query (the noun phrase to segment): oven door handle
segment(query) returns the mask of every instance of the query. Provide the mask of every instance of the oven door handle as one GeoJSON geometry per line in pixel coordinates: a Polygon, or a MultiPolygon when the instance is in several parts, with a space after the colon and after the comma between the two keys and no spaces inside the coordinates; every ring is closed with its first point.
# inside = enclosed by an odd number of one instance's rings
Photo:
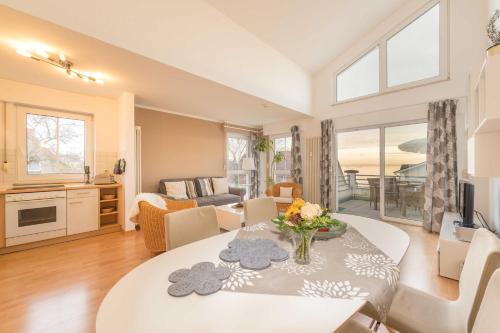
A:
{"type": "Polygon", "coordinates": [[[36,199],[32,200],[14,201],[8,201],[7,200],[6,205],[18,204],[29,203],[40,203],[49,201],[64,200],[64,202],[66,198],[51,198],[47,199],[36,199]]]}

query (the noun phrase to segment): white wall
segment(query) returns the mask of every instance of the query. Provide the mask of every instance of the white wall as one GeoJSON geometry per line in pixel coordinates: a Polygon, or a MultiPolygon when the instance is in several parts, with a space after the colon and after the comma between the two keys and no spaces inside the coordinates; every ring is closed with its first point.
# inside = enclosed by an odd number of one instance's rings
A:
{"type": "Polygon", "coordinates": [[[268,136],[283,134],[287,133],[291,133],[291,127],[296,125],[299,126],[300,133],[302,137],[310,137],[319,136],[321,131],[321,125],[320,120],[313,118],[307,117],[309,118],[301,118],[288,121],[268,124],[263,126],[263,134],[268,136]]]}
{"type": "Polygon", "coordinates": [[[178,1],[154,1],[144,2],[132,0],[117,0],[101,1],[97,0],[75,1],[46,0],[42,2],[26,0],[0,0],[0,3],[93,37],[205,78],[303,113],[311,113],[311,79],[309,73],[202,0],[178,1]]]}
{"type": "Polygon", "coordinates": [[[125,230],[133,230],[134,224],[128,219],[129,213],[132,207],[134,201],[136,188],[135,153],[135,114],[134,95],[131,93],[123,93],[118,100],[118,116],[116,120],[119,126],[118,128],[119,148],[119,156],[126,161],[126,172],[121,176],[121,180],[125,193],[124,197],[125,201],[125,230]]]}
{"type": "Polygon", "coordinates": [[[111,170],[118,155],[118,126],[117,122],[118,112],[118,105],[116,100],[105,98],[73,93],[12,81],[0,79],[0,101],[6,102],[7,118],[7,132],[4,136],[3,111],[0,107],[0,150],[7,155],[9,165],[8,170],[0,170],[0,184],[12,184],[20,179],[17,175],[16,128],[16,104],[26,105],[41,108],[79,113],[89,114],[93,116],[94,136],[94,171],[101,174],[105,169],[111,170]],[[3,152],[4,139],[7,138],[7,152],[3,152]]]}
{"type": "Polygon", "coordinates": [[[474,209],[482,213],[488,225],[498,233],[500,233],[500,178],[480,177],[473,177],[472,180],[475,186],[474,193],[475,191],[474,200],[474,209]]]}

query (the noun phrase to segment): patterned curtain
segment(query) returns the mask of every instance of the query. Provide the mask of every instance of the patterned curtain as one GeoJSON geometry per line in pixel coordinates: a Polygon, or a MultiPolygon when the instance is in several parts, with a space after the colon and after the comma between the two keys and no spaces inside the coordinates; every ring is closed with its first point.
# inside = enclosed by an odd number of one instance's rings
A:
{"type": "Polygon", "coordinates": [[[330,119],[321,121],[321,145],[320,168],[320,185],[321,205],[333,212],[335,211],[336,202],[335,195],[335,183],[334,166],[335,160],[334,141],[335,139],[333,121],[330,119]]]}
{"type": "Polygon", "coordinates": [[[425,200],[423,222],[424,229],[431,232],[439,232],[441,225],[443,214],[448,211],[455,212],[457,209],[457,198],[458,184],[457,171],[456,114],[457,100],[451,100],[447,100],[429,103],[428,118],[427,143],[427,178],[425,186],[425,200]]]}
{"type": "Polygon", "coordinates": [[[291,129],[292,142],[291,153],[292,161],[291,172],[291,176],[294,182],[302,185],[303,183],[302,169],[301,146],[299,128],[298,126],[292,126],[291,129]]]}
{"type": "Polygon", "coordinates": [[[255,150],[255,146],[258,140],[259,140],[263,137],[262,132],[251,132],[249,142],[250,147],[249,152],[249,157],[253,157],[255,165],[255,170],[250,172],[250,184],[251,182],[249,197],[252,198],[258,198],[260,191],[260,157],[261,153],[259,151],[255,150]]]}

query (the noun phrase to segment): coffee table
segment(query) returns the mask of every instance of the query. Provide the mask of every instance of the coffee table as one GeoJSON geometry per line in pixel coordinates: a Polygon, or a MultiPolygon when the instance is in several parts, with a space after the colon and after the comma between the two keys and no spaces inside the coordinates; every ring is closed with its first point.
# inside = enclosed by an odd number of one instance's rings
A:
{"type": "Polygon", "coordinates": [[[218,220],[219,228],[229,231],[235,230],[241,228],[244,221],[244,212],[243,207],[239,208],[232,207],[236,204],[229,204],[227,205],[215,206],[218,220]]]}

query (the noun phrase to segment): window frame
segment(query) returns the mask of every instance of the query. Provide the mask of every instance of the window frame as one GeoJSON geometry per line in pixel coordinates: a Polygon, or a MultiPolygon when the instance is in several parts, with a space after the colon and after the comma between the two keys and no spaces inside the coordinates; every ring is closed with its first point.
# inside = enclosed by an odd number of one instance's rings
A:
{"type": "MultiPolygon", "coordinates": [[[[275,150],[275,139],[285,138],[292,138],[292,137],[291,133],[281,133],[283,134],[279,134],[271,136],[270,135],[270,139],[273,143],[273,146],[275,150]]],[[[272,156],[269,155],[273,154],[270,151],[268,158],[270,162],[269,165],[269,174],[272,175],[274,170],[270,169],[273,167],[272,160],[272,156]]],[[[275,168],[274,173],[274,177],[273,181],[277,184],[276,176],[279,174],[286,174],[281,171],[285,171],[283,170],[276,170],[275,168]]],[[[291,169],[288,169],[288,175],[290,179],[291,177],[291,169]]]]}
{"type": "Polygon", "coordinates": [[[332,106],[365,99],[407,89],[432,84],[438,82],[450,80],[449,55],[449,0],[432,0],[417,10],[373,43],[352,61],[336,70],[333,76],[332,83],[333,87],[332,92],[332,106]],[[438,4],[440,5],[439,22],[439,34],[440,38],[439,47],[439,75],[434,77],[428,78],[388,87],[388,82],[387,45],[387,41],[396,35],[410,25],[417,19],[438,4]],[[337,76],[354,64],[370,52],[377,47],[379,47],[379,92],[352,98],[340,101],[337,100],[337,76]]]}
{"type": "Polygon", "coordinates": [[[247,184],[235,184],[229,182],[230,178],[230,169],[228,165],[229,164],[228,153],[228,142],[229,138],[241,138],[247,140],[247,149],[246,153],[244,157],[248,157],[250,153],[250,136],[239,132],[235,132],[227,131],[225,138],[225,154],[226,176],[228,180],[228,184],[231,186],[244,187],[247,191],[246,195],[250,194],[249,193],[251,182],[250,175],[251,177],[250,171],[244,170],[239,170],[238,169],[239,173],[231,173],[234,174],[247,174],[247,184]]]}
{"type": "MultiPolygon", "coordinates": [[[[410,120],[390,122],[380,123],[382,124],[356,126],[352,127],[347,127],[339,129],[335,129],[334,133],[335,139],[335,147],[333,148],[335,153],[335,158],[338,162],[338,151],[339,147],[337,146],[339,133],[363,130],[372,129],[378,129],[380,134],[379,137],[379,155],[380,171],[379,175],[380,179],[385,179],[386,147],[385,129],[389,127],[393,127],[425,123],[428,124],[428,119],[424,118],[416,118],[410,120]]],[[[381,219],[391,222],[399,223],[407,225],[422,226],[422,221],[393,217],[385,215],[385,204],[380,204],[379,215],[381,219]]],[[[385,182],[382,182],[379,190],[380,198],[380,203],[385,203],[385,182]]],[[[338,182],[335,182],[335,187],[334,189],[337,194],[335,195],[336,201],[336,207],[339,207],[338,185],[338,182]]]]}
{"type": "Polygon", "coordinates": [[[356,99],[369,97],[378,95],[381,91],[381,70],[380,66],[381,56],[381,49],[378,43],[370,48],[366,51],[353,62],[346,66],[342,69],[336,73],[334,78],[335,84],[335,99],[339,103],[343,103],[347,101],[355,100],[356,99]],[[376,49],[378,49],[379,66],[378,69],[378,77],[379,81],[378,86],[378,91],[376,92],[363,95],[355,97],[345,99],[341,101],[338,101],[338,77],[347,70],[356,64],[373,51],[376,49]]]}
{"type": "Polygon", "coordinates": [[[65,182],[80,181],[84,181],[84,172],[80,173],[74,173],[70,174],[64,173],[42,174],[28,174],[27,165],[27,114],[32,114],[44,116],[81,120],[85,122],[85,130],[84,165],[90,166],[90,173],[93,174],[94,170],[94,161],[93,116],[89,114],[77,113],[66,111],[59,111],[46,109],[37,107],[23,106],[17,106],[17,149],[18,153],[17,162],[18,181],[60,181],[65,182]]]}

